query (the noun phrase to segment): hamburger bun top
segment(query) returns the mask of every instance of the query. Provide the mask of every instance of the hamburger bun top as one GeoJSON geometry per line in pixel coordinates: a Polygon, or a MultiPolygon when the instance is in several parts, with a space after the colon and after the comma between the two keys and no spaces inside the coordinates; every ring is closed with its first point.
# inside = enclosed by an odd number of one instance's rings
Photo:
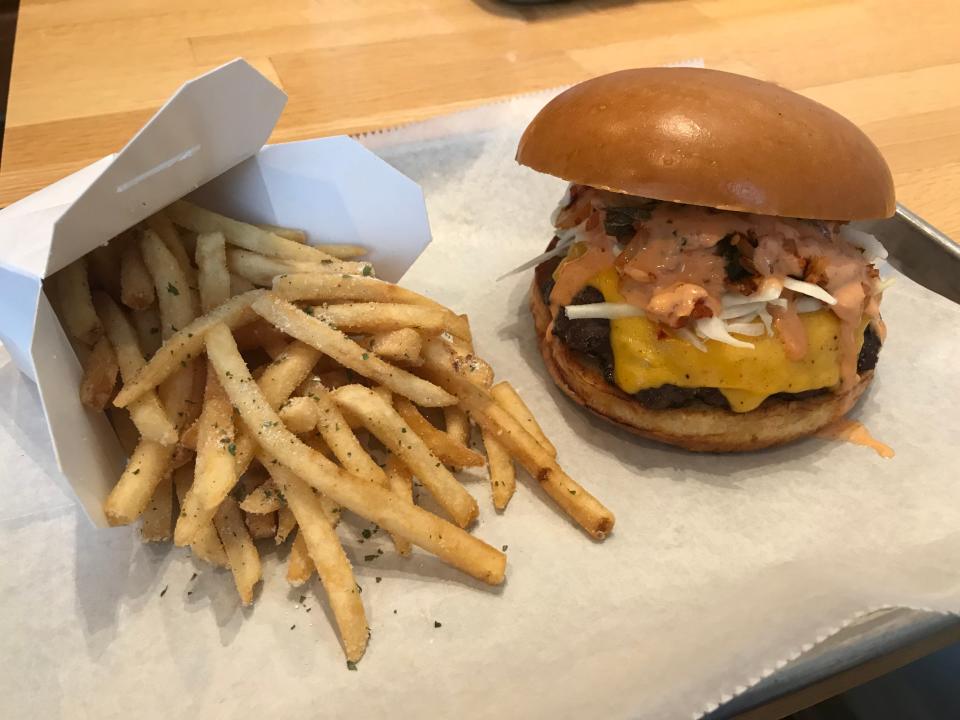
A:
{"type": "Polygon", "coordinates": [[[549,102],[530,123],[520,140],[516,160],[525,166],[580,184],[648,198],[768,215],[838,221],[889,217],[896,210],[892,174],[878,149],[860,129],[838,113],[814,101],[774,84],[726,72],[691,68],[641,68],[610,73],[575,85],[549,102]]]}

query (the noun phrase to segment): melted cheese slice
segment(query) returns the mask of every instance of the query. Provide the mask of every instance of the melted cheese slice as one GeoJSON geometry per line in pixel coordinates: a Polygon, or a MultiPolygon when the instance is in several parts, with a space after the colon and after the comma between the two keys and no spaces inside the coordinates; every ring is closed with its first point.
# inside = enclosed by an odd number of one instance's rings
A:
{"type": "MultiPolygon", "coordinates": [[[[671,337],[659,337],[658,325],[642,317],[611,320],[611,342],[614,359],[615,383],[628,394],[666,384],[692,388],[701,387],[718,388],[736,412],[745,412],[755,409],[770,395],[781,392],[795,393],[833,386],[840,381],[839,348],[839,320],[831,310],[822,310],[800,316],[808,337],[808,353],[798,361],[790,361],[778,336],[740,337],[754,345],[754,349],[737,348],[712,340],[705,340],[707,351],[702,352],[683,340],[671,337]]],[[[593,277],[589,284],[601,292],[607,302],[624,302],[618,290],[619,281],[616,271],[612,268],[593,277]]]]}

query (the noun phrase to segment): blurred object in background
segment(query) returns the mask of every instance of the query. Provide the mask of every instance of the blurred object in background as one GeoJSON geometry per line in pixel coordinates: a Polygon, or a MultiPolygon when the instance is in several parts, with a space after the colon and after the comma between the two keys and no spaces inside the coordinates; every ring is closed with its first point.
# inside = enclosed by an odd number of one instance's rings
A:
{"type": "MultiPolygon", "coordinates": [[[[0,148],[2,148],[4,128],[6,123],[6,112],[15,33],[16,28],[19,0],[0,0],[0,148]]],[[[2,150],[0,150],[0,161],[2,161],[2,150]]]]}

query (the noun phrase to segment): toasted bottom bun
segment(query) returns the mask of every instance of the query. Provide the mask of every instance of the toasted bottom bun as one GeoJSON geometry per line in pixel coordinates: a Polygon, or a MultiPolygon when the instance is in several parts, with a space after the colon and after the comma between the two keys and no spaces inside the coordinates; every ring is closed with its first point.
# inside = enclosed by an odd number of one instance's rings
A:
{"type": "Polygon", "coordinates": [[[547,337],[546,333],[551,317],[535,284],[531,293],[531,308],[535,321],[539,346],[547,368],[557,385],[571,398],[596,414],[638,435],[694,451],[715,452],[735,452],[755,450],[785,443],[810,435],[847,413],[854,405],[872,380],[873,371],[866,373],[855,387],[843,394],[830,393],[802,400],[769,400],[756,410],[740,413],[701,404],[691,407],[660,410],[649,409],[605,380],[598,369],[586,363],[555,337],[547,337]]]}

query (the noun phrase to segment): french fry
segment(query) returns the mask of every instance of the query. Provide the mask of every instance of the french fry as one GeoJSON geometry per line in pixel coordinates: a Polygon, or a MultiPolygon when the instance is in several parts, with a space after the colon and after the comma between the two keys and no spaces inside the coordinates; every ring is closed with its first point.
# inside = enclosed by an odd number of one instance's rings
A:
{"type": "Polygon", "coordinates": [[[502,512],[506,508],[516,489],[516,474],[514,465],[509,453],[498,440],[486,431],[482,431],[482,437],[487,456],[492,498],[495,509],[502,512]]]}
{"type": "Polygon", "coordinates": [[[146,266],[137,242],[130,242],[123,247],[120,258],[121,302],[128,307],[134,309],[143,309],[152,305],[156,298],[154,284],[146,266]]]}
{"type": "Polygon", "coordinates": [[[167,379],[159,386],[157,394],[161,404],[165,409],[178,434],[195,419],[196,415],[191,407],[191,403],[199,404],[194,398],[198,372],[205,370],[203,361],[194,360],[187,363],[167,379]]]}
{"type": "Polygon", "coordinates": [[[180,435],[179,444],[185,448],[196,451],[197,447],[199,427],[199,417],[191,423],[180,435]]]}
{"type": "Polygon", "coordinates": [[[353,570],[333,527],[327,518],[318,498],[306,483],[283,466],[269,464],[268,469],[284,493],[306,543],[307,548],[325,590],[336,621],[347,659],[356,662],[363,656],[369,636],[368,627],[359,589],[354,577],[353,570]]]}
{"type": "Polygon", "coordinates": [[[342,508],[334,501],[325,495],[321,494],[319,496],[321,505],[328,519],[334,527],[338,526],[341,520],[341,514],[342,508]]]}
{"type": "Polygon", "coordinates": [[[273,538],[277,530],[277,517],[275,513],[260,514],[258,513],[244,513],[244,520],[250,534],[253,539],[262,539],[273,538]]]}
{"type": "MultiPolygon", "coordinates": [[[[109,495],[105,504],[105,512],[111,525],[130,522],[143,512],[156,487],[173,468],[171,464],[176,446],[167,446],[145,439],[139,444],[117,484],[109,495]]],[[[184,360],[179,369],[167,377],[159,387],[159,398],[178,434],[190,421],[190,404],[198,371],[197,362],[184,360]]],[[[147,230],[141,243],[145,262],[156,285],[161,286],[164,281],[170,283],[183,277],[178,267],[166,267],[177,263],[156,235],[147,230]]],[[[193,318],[194,310],[191,299],[186,297],[159,303],[161,325],[166,326],[176,322],[188,326],[193,318]]],[[[149,364],[140,368],[137,377],[147,369],[149,364]]],[[[135,360],[131,352],[131,361],[135,360]]]]}
{"type": "Polygon", "coordinates": [[[342,259],[352,259],[366,255],[369,251],[364,246],[348,244],[339,244],[317,243],[314,247],[334,257],[342,259]]]}
{"type": "MultiPolygon", "coordinates": [[[[238,476],[235,460],[236,450],[233,410],[212,369],[208,365],[203,381],[202,412],[196,424],[197,434],[195,445],[198,449],[195,480],[184,502],[178,526],[181,544],[189,543],[212,518],[219,504],[236,483],[238,476]]],[[[204,233],[197,237],[195,251],[198,267],[196,277],[202,310],[208,312],[227,301],[230,295],[230,281],[226,266],[225,243],[221,233],[204,233]]],[[[272,515],[244,516],[248,529],[254,538],[271,537],[275,529],[272,515]]],[[[172,224],[164,218],[167,232],[174,236],[175,244],[182,248],[172,224]]]]}
{"type": "Polygon", "coordinates": [[[197,272],[191,263],[190,255],[187,251],[181,238],[170,218],[162,210],[146,219],[146,226],[158,236],[177,261],[187,279],[189,287],[198,288],[197,272]]]}
{"type": "MultiPolygon", "coordinates": [[[[194,541],[190,546],[191,550],[198,558],[217,567],[228,568],[228,561],[215,527],[211,521],[201,528],[194,541]]],[[[194,466],[190,464],[179,468],[173,472],[173,481],[179,504],[182,506],[195,474],[194,466]]]]}
{"type": "Polygon", "coordinates": [[[273,479],[268,479],[246,495],[239,507],[247,513],[257,513],[262,514],[280,511],[284,506],[282,495],[273,479]]]}
{"type": "Polygon", "coordinates": [[[151,230],[146,230],[140,243],[143,261],[153,281],[160,312],[162,338],[167,341],[179,330],[188,326],[194,320],[196,313],[189,281],[178,261],[156,233],[151,230]]]}
{"type": "Polygon", "coordinates": [[[296,518],[288,506],[284,505],[284,507],[280,508],[277,513],[278,520],[277,525],[275,539],[275,544],[279,545],[283,543],[292,531],[296,528],[297,524],[296,518]]]}
{"type": "Polygon", "coordinates": [[[330,393],[339,406],[348,408],[360,418],[367,429],[391,452],[397,455],[412,471],[430,492],[447,514],[461,527],[466,527],[477,517],[478,509],[476,501],[459,483],[428,446],[390,405],[368,388],[358,385],[347,385],[330,393]]]}
{"type": "Polygon", "coordinates": [[[157,351],[131,382],[126,381],[114,401],[116,407],[125,407],[149,390],[156,387],[179,368],[181,364],[199,355],[203,349],[205,333],[213,326],[222,323],[230,327],[236,327],[247,323],[256,317],[251,307],[252,303],[267,291],[255,290],[243,295],[237,296],[182,328],[167,340],[162,348],[157,351]]]}
{"type": "Polygon", "coordinates": [[[214,517],[214,524],[225,551],[234,580],[243,605],[250,605],[253,600],[253,590],[262,577],[261,561],[255,545],[245,525],[242,513],[233,498],[228,496],[221,503],[214,517]]]}
{"type": "Polygon", "coordinates": [[[175,448],[171,461],[171,468],[175,470],[191,462],[195,459],[195,451],[184,446],[178,443],[175,448]]]}
{"type": "Polygon", "coordinates": [[[297,243],[303,244],[307,243],[307,235],[303,230],[268,224],[258,223],[256,225],[259,229],[297,243]]]}
{"type": "Polygon", "coordinates": [[[466,346],[462,343],[456,343],[442,337],[438,340],[431,342],[433,352],[439,354],[441,350],[446,358],[445,362],[451,365],[457,373],[476,385],[488,389],[492,386],[494,378],[494,371],[488,363],[471,351],[465,350],[466,346]]]}
{"type": "Polygon", "coordinates": [[[95,248],[86,257],[88,264],[89,275],[95,285],[118,300],[121,294],[121,283],[117,269],[120,265],[120,245],[123,240],[121,236],[106,245],[95,248]]]}
{"type": "Polygon", "coordinates": [[[119,480],[108,496],[104,506],[105,514],[110,525],[125,525],[134,522],[145,510],[156,488],[168,471],[175,446],[165,446],[149,440],[141,439],[130,458],[119,480]]]}
{"type": "Polygon", "coordinates": [[[238,295],[247,292],[256,288],[254,284],[247,279],[233,273],[230,273],[230,281],[231,295],[238,295]]]}
{"type": "MultiPolygon", "coordinates": [[[[412,493],[413,483],[412,475],[407,467],[400,462],[395,455],[389,453],[385,469],[390,490],[405,501],[413,503],[412,493]]],[[[394,545],[399,555],[410,556],[412,549],[410,542],[403,538],[394,537],[394,545]]]]}
{"type": "Polygon", "coordinates": [[[574,521],[600,540],[614,527],[614,515],[556,465],[556,452],[522,400],[508,383],[493,386],[493,368],[474,354],[469,319],[420,294],[376,279],[363,247],[351,245],[310,245],[305,231],[277,226],[247,224],[179,200],[51,278],[51,297],[68,333],[90,348],[78,348],[85,369],[80,397],[91,408],[106,410],[131,459],[103,507],[110,525],[141,519],[143,541],[173,539],[207,562],[230,569],[243,605],[251,604],[263,571],[255,540],[271,537],[278,546],[294,535],[286,574],[292,586],[308,582],[315,568],[327,593],[349,667],[363,656],[369,640],[367,620],[350,562],[336,534],[342,506],[389,532],[399,554],[409,556],[414,544],[491,586],[504,582],[506,556],[463,530],[478,516],[478,504],[446,468],[489,466],[494,506],[503,511],[515,490],[518,461],[574,521]],[[453,522],[418,507],[413,494],[414,473],[453,522]],[[473,420],[483,437],[487,458],[469,447],[473,420]],[[443,431],[434,425],[425,408],[443,409],[443,431]],[[375,461],[381,444],[386,448],[386,466],[375,461]],[[111,404],[118,374],[123,384],[111,404]],[[174,522],[174,491],[180,510],[174,522]],[[244,492],[230,492],[239,481],[244,492]]]}
{"type": "MultiPolygon", "coordinates": [[[[320,356],[319,351],[305,344],[295,341],[286,345],[284,350],[264,371],[257,381],[257,385],[263,393],[272,409],[277,411],[308,375],[320,356]]],[[[238,476],[243,474],[254,456],[256,445],[253,435],[245,425],[241,425],[236,437],[236,463],[238,476]]]]}
{"type": "Polygon", "coordinates": [[[332,389],[352,383],[348,371],[342,368],[338,369],[329,371],[320,374],[318,378],[323,385],[327,388],[332,389]]]}
{"type": "Polygon", "coordinates": [[[309,555],[303,533],[298,532],[294,541],[289,555],[287,573],[286,577],[289,584],[295,587],[299,587],[309,581],[314,569],[313,562],[309,555]]]}
{"type": "Polygon", "coordinates": [[[412,328],[399,329],[376,334],[371,337],[370,350],[380,357],[409,366],[419,366],[422,362],[421,354],[422,346],[422,339],[420,334],[412,328]]]}
{"type": "Polygon", "coordinates": [[[490,393],[498,404],[519,422],[540,444],[552,457],[556,458],[557,452],[555,447],[546,436],[533,415],[520,396],[509,382],[503,381],[490,388],[490,393]]]}
{"type": "Polygon", "coordinates": [[[467,446],[470,440],[470,423],[468,415],[458,406],[448,406],[443,409],[446,433],[454,440],[461,445],[467,446]]]}
{"type": "Polygon", "coordinates": [[[137,444],[140,440],[140,433],[132,421],[128,412],[124,409],[109,407],[106,410],[109,420],[117,436],[124,453],[129,457],[133,452],[137,444]]]}
{"type": "Polygon", "coordinates": [[[271,287],[274,278],[283,274],[296,273],[341,273],[370,274],[371,266],[367,263],[331,259],[313,262],[272,257],[236,248],[230,248],[227,252],[227,261],[230,272],[249,281],[256,286],[271,287]]]}
{"type": "Polygon", "coordinates": [[[382,399],[387,406],[392,407],[394,400],[394,395],[389,389],[383,386],[376,386],[369,389],[376,395],[382,399]]]}
{"type": "Polygon", "coordinates": [[[410,427],[424,442],[431,451],[435,455],[444,463],[459,467],[479,467],[485,464],[482,456],[466,446],[456,442],[451,436],[432,425],[407,398],[397,397],[394,401],[394,405],[397,412],[410,427]]]}
{"type": "Polygon", "coordinates": [[[288,343],[281,355],[272,362],[257,382],[271,407],[277,410],[303,382],[309,375],[312,369],[317,363],[321,355],[319,351],[307,344],[297,341],[288,343]]]}
{"type": "MultiPolygon", "coordinates": [[[[444,429],[446,433],[458,443],[468,447],[471,439],[471,427],[468,415],[458,406],[448,406],[443,408],[444,422],[444,429]]],[[[451,470],[456,473],[460,468],[453,466],[451,470]]]]}
{"type": "MultiPolygon", "coordinates": [[[[440,337],[453,351],[462,356],[469,356],[473,354],[474,350],[472,340],[459,338],[449,333],[443,333],[440,337]]],[[[488,388],[492,382],[492,369],[491,372],[491,378],[487,385],[488,388]]],[[[463,317],[466,318],[465,314],[463,317]]]]}
{"type": "Polygon", "coordinates": [[[260,348],[275,347],[281,344],[285,347],[289,343],[289,339],[279,330],[262,318],[257,317],[254,321],[235,329],[234,334],[238,347],[241,351],[245,351],[260,348]]]}
{"type": "Polygon", "coordinates": [[[208,357],[231,400],[248,427],[257,428],[257,443],[303,480],[338,504],[427,550],[451,565],[484,582],[495,585],[503,582],[506,559],[504,554],[452,524],[414,505],[405,503],[391,492],[375,484],[358,479],[342,470],[319,453],[306,446],[284,427],[253,380],[237,349],[227,326],[221,324],[207,331],[205,338],[208,357]]]}
{"type": "Polygon", "coordinates": [[[94,345],[83,365],[83,374],[79,391],[81,402],[88,407],[102,412],[108,405],[114,389],[119,372],[117,357],[109,340],[105,337],[101,337],[94,345]]]}
{"type": "Polygon", "coordinates": [[[315,302],[371,302],[412,304],[449,312],[444,306],[420,294],[390,283],[375,278],[358,275],[349,275],[297,273],[278,277],[274,280],[273,290],[276,295],[290,302],[304,300],[315,302]]]}
{"type": "Polygon", "coordinates": [[[149,358],[160,348],[162,340],[159,313],[156,304],[138,311],[133,311],[130,316],[136,332],[142,354],[145,358],[149,358]]]}
{"type": "Polygon", "coordinates": [[[295,397],[290,399],[281,406],[279,413],[282,422],[295,434],[300,434],[311,431],[316,427],[317,419],[316,405],[309,398],[301,397],[295,397]]]}
{"type": "MultiPolygon", "coordinates": [[[[138,345],[136,334],[123,310],[106,294],[98,291],[93,294],[93,301],[98,315],[101,319],[106,335],[115,353],[121,376],[124,382],[130,382],[146,363],[138,345]]],[[[136,400],[128,405],[131,418],[142,436],[146,439],[165,445],[172,445],[177,442],[177,429],[168,417],[154,390],[149,390],[136,400]]]]}
{"type": "MultiPolygon", "coordinates": [[[[356,432],[359,438],[360,434],[366,431],[361,416],[348,407],[338,405],[337,407],[350,429],[356,432]]],[[[392,406],[393,402],[393,396],[392,393],[386,396],[381,395],[387,404],[392,406]]],[[[382,386],[375,386],[372,390],[376,392],[384,388],[382,386]]],[[[357,384],[352,382],[346,385],[357,384]]],[[[330,393],[336,390],[331,388],[330,393]]]]}
{"type": "Polygon", "coordinates": [[[286,239],[249,224],[238,221],[198,207],[180,199],[166,209],[167,213],[176,224],[198,233],[222,232],[228,243],[249,251],[272,257],[286,258],[319,264],[324,260],[337,261],[333,257],[310,246],[286,239]]]}
{"type": "Polygon", "coordinates": [[[316,428],[341,465],[354,476],[372,481],[384,487],[388,486],[386,474],[363,447],[347,423],[337,405],[321,382],[315,378],[307,381],[305,392],[306,398],[313,402],[315,407],[316,428]]]}
{"type": "Polygon", "coordinates": [[[143,514],[141,530],[141,539],[145,542],[155,542],[170,540],[173,523],[173,485],[171,476],[168,474],[157,486],[148,506],[143,514]]]}
{"type": "Polygon", "coordinates": [[[54,285],[60,317],[68,333],[77,340],[89,346],[93,345],[104,332],[93,306],[85,259],[81,258],[62,269],[53,277],[54,285]]]}
{"type": "Polygon", "coordinates": [[[346,367],[413,400],[423,407],[436,407],[455,404],[455,399],[440,388],[406,371],[388,364],[356,343],[341,332],[327,326],[321,321],[307,315],[296,307],[274,296],[267,295],[254,302],[252,306],[253,310],[286,333],[332,357],[346,367]]]}
{"type": "Polygon", "coordinates": [[[208,312],[228,300],[231,295],[231,278],[226,263],[225,242],[222,233],[206,233],[198,235],[196,249],[196,256],[198,268],[197,279],[201,305],[203,312],[208,312]]]}
{"type": "Polygon", "coordinates": [[[189,258],[194,258],[196,253],[196,241],[198,234],[185,228],[175,225],[175,228],[188,257],[189,258]]]}
{"type": "Polygon", "coordinates": [[[410,329],[417,330],[430,334],[437,334],[446,331],[456,334],[469,332],[469,327],[459,316],[448,310],[424,305],[416,305],[394,302],[363,302],[359,303],[344,303],[313,306],[311,311],[314,316],[324,320],[346,333],[383,333],[395,330],[410,329]]]}
{"type": "MultiPolygon", "coordinates": [[[[361,444],[326,389],[318,379],[313,378],[306,381],[305,394],[315,405],[315,418],[318,431],[333,454],[343,467],[354,476],[374,482],[385,488],[389,488],[389,482],[386,474],[361,444]]],[[[409,543],[401,537],[391,534],[391,539],[399,553],[404,548],[409,549],[409,543]]]]}
{"type": "Polygon", "coordinates": [[[201,529],[211,521],[220,505],[237,482],[236,453],[233,420],[233,409],[215,374],[209,370],[202,411],[200,415],[197,438],[197,455],[194,480],[183,502],[174,535],[174,544],[181,546],[193,543],[201,529]]]}
{"type": "Polygon", "coordinates": [[[552,456],[505,410],[496,403],[489,392],[473,383],[462,371],[458,371],[446,348],[431,341],[425,346],[425,363],[422,369],[425,375],[457,395],[461,405],[478,425],[502,445],[540,484],[543,489],[561,508],[570,517],[596,539],[603,539],[613,528],[615,521],[613,514],[598,500],[563,471],[552,456]]]}

